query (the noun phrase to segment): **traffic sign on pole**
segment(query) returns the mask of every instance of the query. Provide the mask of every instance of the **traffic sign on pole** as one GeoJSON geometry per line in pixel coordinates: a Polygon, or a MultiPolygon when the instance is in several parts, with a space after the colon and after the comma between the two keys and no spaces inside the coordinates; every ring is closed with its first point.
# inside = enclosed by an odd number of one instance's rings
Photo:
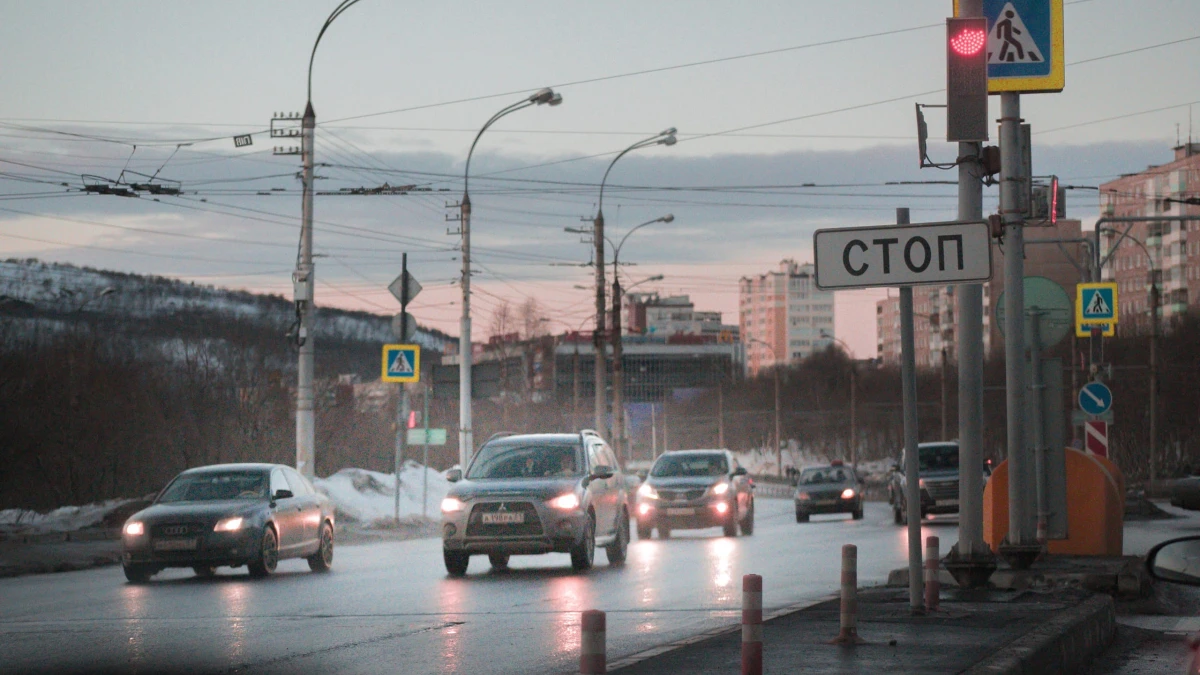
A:
{"type": "MultiPolygon", "coordinates": [[[[987,47],[988,77],[988,91],[993,94],[1005,92],[1024,93],[1049,93],[1062,91],[1065,85],[1064,39],[1063,24],[1063,0],[983,0],[983,12],[988,24],[987,47]]],[[[961,1],[954,0],[955,17],[959,15],[961,1]]]]}
{"type": "Polygon", "coordinates": [[[413,344],[391,344],[383,346],[382,373],[382,380],[386,382],[406,383],[411,382],[419,382],[420,376],[420,346],[413,344]]]}
{"type": "Polygon", "coordinates": [[[1102,337],[1111,337],[1115,336],[1115,325],[1111,323],[1090,325],[1076,322],[1076,336],[1082,338],[1091,337],[1092,328],[1100,329],[1102,337]]]}
{"type": "Polygon", "coordinates": [[[980,221],[953,221],[908,225],[896,225],[816,230],[814,234],[814,253],[817,287],[823,290],[939,284],[956,284],[989,280],[992,275],[991,243],[987,223],[980,221]]]}
{"type": "Polygon", "coordinates": [[[418,281],[405,269],[387,288],[403,307],[412,302],[423,288],[418,281]],[[407,285],[405,282],[407,277],[407,285]]]}
{"type": "Polygon", "coordinates": [[[1082,387],[1078,395],[1079,408],[1089,415],[1098,416],[1103,414],[1111,408],[1113,401],[1112,391],[1103,382],[1090,382],[1082,387]]]}
{"type": "Polygon", "coordinates": [[[1090,453],[1104,457],[1108,457],[1108,423],[1104,421],[1090,420],[1085,423],[1086,449],[1090,453]]]}
{"type": "Polygon", "coordinates": [[[1076,323],[1084,325],[1107,324],[1118,324],[1118,291],[1116,282],[1077,283],[1076,314],[1076,323]]]}

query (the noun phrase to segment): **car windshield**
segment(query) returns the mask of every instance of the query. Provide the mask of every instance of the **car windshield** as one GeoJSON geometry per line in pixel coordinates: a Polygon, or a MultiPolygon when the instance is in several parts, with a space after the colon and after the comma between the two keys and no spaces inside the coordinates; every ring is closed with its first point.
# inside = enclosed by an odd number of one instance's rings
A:
{"type": "Polygon", "coordinates": [[[582,463],[579,459],[578,445],[563,443],[557,444],[539,443],[527,444],[509,443],[486,444],[472,463],[467,474],[467,479],[502,479],[544,477],[574,477],[582,475],[582,463]]]}
{"type": "Polygon", "coordinates": [[[844,483],[849,481],[849,473],[846,469],[838,467],[819,467],[806,469],[800,475],[799,484],[812,485],[830,483],[844,483]]]}
{"type": "Polygon", "coordinates": [[[654,477],[682,477],[713,476],[722,475],[728,472],[728,465],[723,455],[709,454],[680,454],[676,455],[663,455],[655,464],[650,474],[654,477]]]}
{"type": "Polygon", "coordinates": [[[180,475],[172,482],[158,499],[159,503],[245,499],[266,499],[268,483],[266,473],[261,471],[230,471],[228,472],[207,472],[180,475]]]}
{"type": "Polygon", "coordinates": [[[945,445],[937,445],[919,448],[920,472],[930,471],[957,470],[959,466],[959,449],[957,445],[947,444],[945,445]]]}

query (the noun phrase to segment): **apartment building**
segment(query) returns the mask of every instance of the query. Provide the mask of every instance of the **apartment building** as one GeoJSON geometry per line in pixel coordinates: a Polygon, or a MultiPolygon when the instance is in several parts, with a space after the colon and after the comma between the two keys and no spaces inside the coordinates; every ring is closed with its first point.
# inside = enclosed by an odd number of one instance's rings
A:
{"type": "Polygon", "coordinates": [[[756,375],[760,370],[800,360],[826,347],[833,342],[835,309],[833,292],[817,290],[815,283],[815,267],[812,263],[799,264],[790,258],[781,261],[777,270],[751,277],[743,277],[739,282],[739,323],[741,340],[745,351],[745,365],[748,376],[756,375]]]}

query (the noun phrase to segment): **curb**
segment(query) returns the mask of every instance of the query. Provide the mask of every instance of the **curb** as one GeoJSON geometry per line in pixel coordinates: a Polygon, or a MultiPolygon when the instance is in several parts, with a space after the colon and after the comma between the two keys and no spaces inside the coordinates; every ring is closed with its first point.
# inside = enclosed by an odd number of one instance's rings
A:
{"type": "Polygon", "coordinates": [[[1063,613],[1014,641],[966,671],[964,675],[1037,675],[1078,671],[1089,663],[1111,643],[1115,635],[1116,625],[1115,609],[1113,599],[1106,595],[1098,595],[1063,613]]]}

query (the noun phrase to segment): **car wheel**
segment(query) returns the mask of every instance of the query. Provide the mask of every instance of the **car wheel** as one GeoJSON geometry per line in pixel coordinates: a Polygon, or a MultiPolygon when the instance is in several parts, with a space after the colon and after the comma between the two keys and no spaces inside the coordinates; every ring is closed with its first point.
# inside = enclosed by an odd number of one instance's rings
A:
{"type": "Polygon", "coordinates": [[[659,539],[665,540],[670,538],[671,534],[670,528],[660,525],[657,528],[657,530],[659,539]]]}
{"type": "Polygon", "coordinates": [[[755,510],[753,501],[752,500],[746,516],[744,520],[740,523],[741,533],[744,536],[752,535],[754,530],[754,518],[755,510]]]}
{"type": "Polygon", "coordinates": [[[899,505],[893,506],[894,524],[899,525],[907,525],[907,520],[905,510],[899,505]]]}
{"type": "Polygon", "coordinates": [[[638,540],[648,540],[652,538],[652,533],[653,529],[651,525],[642,523],[639,521],[637,525],[637,532],[638,540]]]}
{"type": "Polygon", "coordinates": [[[852,518],[855,520],[859,520],[863,519],[864,515],[863,507],[860,504],[852,513],[852,518]]]}
{"type": "Polygon", "coordinates": [[[258,578],[266,577],[275,572],[279,558],[278,538],[274,529],[269,525],[264,528],[258,558],[248,564],[250,576],[258,578]]]}
{"type": "Polygon", "coordinates": [[[466,575],[470,560],[469,554],[462,552],[443,549],[444,564],[448,574],[453,577],[461,577],[466,575]]]}
{"type": "Polygon", "coordinates": [[[629,518],[626,512],[622,511],[616,540],[605,549],[607,558],[610,565],[619,565],[624,563],[626,559],[628,546],[630,537],[629,528],[629,518]]]}
{"type": "Polygon", "coordinates": [[[149,565],[141,564],[130,564],[122,566],[124,573],[128,581],[135,584],[146,583],[156,572],[155,568],[149,565]]]}
{"type": "Polygon", "coordinates": [[[212,578],[215,574],[215,567],[209,566],[194,566],[192,569],[197,577],[206,578],[212,578]]]}
{"type": "Polygon", "coordinates": [[[502,553],[493,553],[488,555],[489,562],[494,569],[499,570],[507,570],[509,565],[510,555],[502,553]]]}
{"type": "Polygon", "coordinates": [[[589,512],[588,519],[581,541],[571,547],[570,552],[572,568],[576,571],[584,571],[591,568],[594,562],[595,548],[595,515],[589,512]]]}
{"type": "Polygon", "coordinates": [[[804,523],[809,522],[810,518],[809,514],[801,511],[797,510],[795,514],[796,522],[799,523],[804,523]]]}
{"type": "Polygon", "coordinates": [[[333,530],[328,521],[321,526],[319,537],[319,550],[307,559],[310,569],[315,572],[326,572],[330,570],[333,562],[334,546],[333,530]]]}
{"type": "Polygon", "coordinates": [[[738,524],[736,518],[736,509],[729,516],[726,522],[722,524],[723,530],[723,535],[726,537],[736,537],[738,533],[738,524]]]}

